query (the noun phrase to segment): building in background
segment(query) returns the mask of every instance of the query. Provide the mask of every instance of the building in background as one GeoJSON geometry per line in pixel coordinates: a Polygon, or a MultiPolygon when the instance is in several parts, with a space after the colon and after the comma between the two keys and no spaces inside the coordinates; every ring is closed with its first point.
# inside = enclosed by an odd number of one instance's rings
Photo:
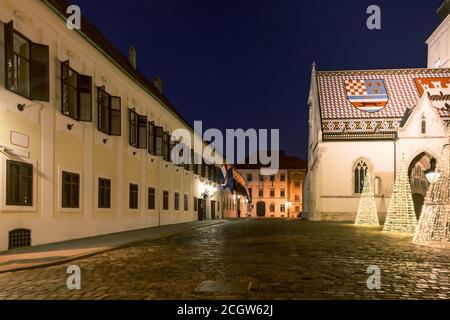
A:
{"type": "Polygon", "coordinates": [[[309,109],[308,171],[305,183],[304,197],[305,213],[308,218],[314,220],[354,220],[364,185],[364,178],[368,170],[372,175],[379,217],[384,220],[392,193],[395,176],[403,157],[407,161],[416,214],[419,218],[429,185],[427,174],[433,172],[443,147],[449,140],[450,106],[450,11],[450,1],[445,1],[438,12],[442,22],[428,39],[428,69],[355,70],[351,71],[318,71],[313,67],[310,92],[308,104],[309,109]]]}
{"type": "MultiPolygon", "coordinates": [[[[171,134],[175,129],[184,128],[190,131],[192,139],[196,138],[190,125],[163,95],[161,78],[153,83],[147,80],[136,68],[136,51],[131,48],[129,59],[125,58],[94,26],[83,18],[81,31],[71,31],[66,26],[66,13],[68,2],[64,0],[0,0],[0,251],[25,246],[42,244],[168,224],[223,217],[223,202],[233,196],[220,190],[216,166],[204,164],[179,166],[171,162],[170,151],[178,142],[172,141],[171,134]]],[[[190,157],[197,156],[191,151],[190,157]]]]}
{"type": "Polygon", "coordinates": [[[261,217],[274,218],[299,217],[303,210],[303,196],[302,192],[304,178],[306,173],[307,164],[304,160],[291,156],[287,156],[284,152],[280,152],[279,164],[279,170],[276,175],[266,176],[260,174],[261,170],[261,165],[244,164],[235,166],[246,181],[246,186],[252,200],[250,204],[245,198],[240,201],[241,210],[241,217],[261,217]]]}

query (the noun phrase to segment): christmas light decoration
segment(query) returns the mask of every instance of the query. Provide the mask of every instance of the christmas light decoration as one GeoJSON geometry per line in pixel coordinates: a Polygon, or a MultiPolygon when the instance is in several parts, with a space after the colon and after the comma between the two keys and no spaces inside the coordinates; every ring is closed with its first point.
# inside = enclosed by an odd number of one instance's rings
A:
{"type": "Polygon", "coordinates": [[[371,177],[368,171],[365,177],[363,190],[360,201],[358,211],[355,222],[355,225],[379,226],[379,221],[376,206],[374,192],[371,180],[371,177]]]}
{"type": "Polygon", "coordinates": [[[413,240],[414,244],[441,247],[450,247],[450,190],[450,143],[444,146],[440,160],[437,166],[437,173],[432,181],[426,197],[425,202],[415,235],[413,240]]]}
{"type": "Polygon", "coordinates": [[[383,231],[388,232],[396,232],[414,234],[417,226],[417,220],[415,212],[411,189],[408,172],[408,167],[404,157],[401,162],[400,170],[397,173],[396,179],[384,226],[383,231]]]}

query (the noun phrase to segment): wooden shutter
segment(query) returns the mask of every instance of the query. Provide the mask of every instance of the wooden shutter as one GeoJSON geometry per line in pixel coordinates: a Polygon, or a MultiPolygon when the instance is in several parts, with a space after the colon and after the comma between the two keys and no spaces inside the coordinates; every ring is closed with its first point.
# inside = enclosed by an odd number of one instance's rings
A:
{"type": "Polygon", "coordinates": [[[158,156],[163,156],[163,137],[164,133],[163,131],[163,127],[155,127],[155,138],[156,144],[155,142],[156,154],[158,156]]]}
{"type": "Polygon", "coordinates": [[[138,147],[140,148],[147,149],[147,134],[148,136],[147,129],[147,117],[145,116],[138,115],[138,147]]]}
{"type": "Polygon", "coordinates": [[[61,63],[61,113],[65,115],[69,115],[70,113],[70,109],[69,88],[69,82],[70,70],[69,61],[66,61],[61,63]]]}
{"type": "Polygon", "coordinates": [[[170,137],[168,132],[164,132],[163,139],[163,158],[165,161],[169,161],[170,159],[170,137]]]}
{"type": "Polygon", "coordinates": [[[153,155],[157,154],[156,153],[155,147],[156,143],[155,134],[155,126],[153,122],[149,122],[148,125],[148,152],[153,155]]]}
{"type": "Polygon", "coordinates": [[[30,95],[31,99],[35,100],[44,101],[49,101],[49,47],[45,45],[37,44],[30,42],[30,95]]]}
{"type": "Polygon", "coordinates": [[[104,89],[104,87],[99,87],[97,91],[98,93],[97,101],[98,111],[97,115],[98,117],[97,121],[98,125],[98,130],[106,134],[110,134],[110,123],[109,100],[109,96],[104,89]]]}
{"type": "Polygon", "coordinates": [[[111,116],[110,129],[110,135],[115,136],[121,136],[121,98],[119,97],[114,96],[110,96],[110,112],[111,116]]]}
{"type": "Polygon", "coordinates": [[[14,75],[15,71],[14,66],[14,36],[13,21],[12,21],[4,25],[4,30],[5,52],[5,85],[7,89],[11,90],[15,90],[14,75]]]}
{"type": "Polygon", "coordinates": [[[137,122],[138,120],[136,112],[133,110],[129,109],[129,144],[134,147],[136,147],[138,146],[137,135],[137,122]]]}
{"type": "Polygon", "coordinates": [[[89,76],[78,74],[77,80],[78,96],[79,120],[85,122],[92,122],[92,78],[89,76]]]}

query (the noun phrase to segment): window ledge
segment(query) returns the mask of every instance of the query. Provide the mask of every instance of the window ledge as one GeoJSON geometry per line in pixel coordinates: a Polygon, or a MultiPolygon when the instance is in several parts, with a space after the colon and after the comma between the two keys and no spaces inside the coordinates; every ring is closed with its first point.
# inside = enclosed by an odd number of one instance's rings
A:
{"type": "Polygon", "coordinates": [[[23,206],[7,205],[3,205],[0,209],[0,211],[11,213],[13,212],[28,213],[36,213],[37,211],[37,210],[36,206],[23,206]]]}

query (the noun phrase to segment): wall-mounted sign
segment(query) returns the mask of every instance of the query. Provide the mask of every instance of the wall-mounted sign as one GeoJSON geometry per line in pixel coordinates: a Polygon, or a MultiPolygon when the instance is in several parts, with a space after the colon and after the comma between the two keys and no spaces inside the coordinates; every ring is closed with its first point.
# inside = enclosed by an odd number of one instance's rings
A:
{"type": "Polygon", "coordinates": [[[25,134],[14,131],[10,131],[10,142],[13,146],[14,145],[25,148],[29,148],[29,136],[25,134]]]}

